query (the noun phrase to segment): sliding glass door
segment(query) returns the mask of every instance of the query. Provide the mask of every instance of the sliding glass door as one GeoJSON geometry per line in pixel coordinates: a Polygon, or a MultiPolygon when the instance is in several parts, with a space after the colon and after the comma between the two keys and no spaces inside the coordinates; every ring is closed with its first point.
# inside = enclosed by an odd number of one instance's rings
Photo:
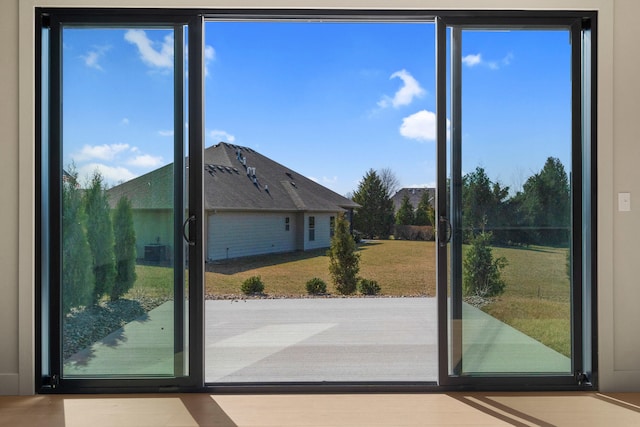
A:
{"type": "Polygon", "coordinates": [[[439,22],[439,174],[438,188],[441,228],[439,249],[440,335],[440,343],[448,351],[441,353],[440,379],[442,384],[493,383],[499,378],[517,383],[523,378],[543,384],[574,384],[588,381],[583,352],[583,297],[587,284],[582,277],[584,257],[589,239],[582,231],[590,216],[584,215],[583,186],[585,158],[592,148],[585,142],[581,123],[584,116],[582,97],[589,90],[582,83],[584,69],[589,69],[589,63],[581,64],[583,32],[580,21],[528,20],[514,24],[497,20],[476,20],[452,19],[439,22]]]}
{"type": "Polygon", "coordinates": [[[592,80],[595,14],[572,12],[465,13],[308,11],[243,11],[42,9],[38,15],[39,163],[39,275],[41,391],[181,390],[296,386],[429,389],[445,386],[528,386],[576,388],[592,381],[594,225],[594,122],[592,80]]]}
{"type": "Polygon", "coordinates": [[[199,371],[189,358],[200,344],[189,336],[189,317],[195,313],[189,297],[189,283],[199,283],[199,248],[197,243],[200,197],[190,197],[189,191],[201,190],[197,165],[201,158],[197,149],[190,152],[187,142],[190,138],[199,141],[197,118],[194,124],[188,114],[188,90],[200,80],[198,48],[193,49],[195,60],[187,61],[188,40],[198,46],[198,33],[190,30],[190,21],[158,16],[149,24],[150,17],[104,16],[93,19],[60,13],[43,24],[47,50],[42,60],[48,75],[48,100],[41,113],[47,118],[45,160],[49,176],[42,183],[49,202],[49,220],[42,223],[48,242],[47,282],[49,303],[49,355],[45,362],[49,386],[70,390],[81,388],[193,385],[199,371]]]}

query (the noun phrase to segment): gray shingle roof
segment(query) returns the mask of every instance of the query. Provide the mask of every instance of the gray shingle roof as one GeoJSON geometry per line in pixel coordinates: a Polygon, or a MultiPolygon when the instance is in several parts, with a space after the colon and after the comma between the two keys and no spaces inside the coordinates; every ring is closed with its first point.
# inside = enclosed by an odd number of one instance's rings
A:
{"type": "Polygon", "coordinates": [[[435,188],[402,188],[395,193],[392,197],[392,202],[393,202],[395,211],[397,212],[401,205],[404,197],[406,194],[409,198],[409,200],[415,210],[417,208],[420,201],[424,192],[429,192],[429,200],[432,207],[434,207],[435,201],[435,188]]]}
{"type": "MultiPolygon", "coordinates": [[[[206,149],[204,153],[204,194],[205,210],[240,210],[253,211],[258,210],[281,211],[324,211],[331,212],[360,207],[356,203],[249,148],[225,143],[220,143],[206,149]]],[[[169,209],[172,204],[172,185],[173,163],[117,186],[108,191],[110,202],[114,206],[122,195],[129,197],[134,209],[169,209]]]]}
{"type": "Polygon", "coordinates": [[[345,209],[356,208],[360,205],[350,200],[249,148],[225,143],[220,143],[205,150],[204,159],[205,166],[204,181],[206,209],[231,210],[335,211],[345,209]]]}

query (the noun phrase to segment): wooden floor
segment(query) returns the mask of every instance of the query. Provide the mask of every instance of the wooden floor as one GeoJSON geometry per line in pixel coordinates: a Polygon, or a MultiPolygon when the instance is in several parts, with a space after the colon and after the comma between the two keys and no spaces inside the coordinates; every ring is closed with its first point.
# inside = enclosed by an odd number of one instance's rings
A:
{"type": "Polygon", "coordinates": [[[348,395],[336,394],[316,395],[302,394],[280,395],[214,395],[202,394],[156,395],[119,395],[0,397],[0,426],[94,427],[107,426],[129,427],[164,426],[250,426],[254,427],[361,426],[566,426],[640,426],[640,393],[603,394],[597,393],[438,393],[434,394],[370,394],[348,395]]]}

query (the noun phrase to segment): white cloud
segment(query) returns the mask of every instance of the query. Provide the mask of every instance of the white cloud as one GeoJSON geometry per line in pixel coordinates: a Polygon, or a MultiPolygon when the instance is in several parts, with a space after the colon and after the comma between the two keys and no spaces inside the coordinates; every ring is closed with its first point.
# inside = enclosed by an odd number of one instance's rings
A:
{"type": "Polygon", "coordinates": [[[99,57],[99,53],[95,51],[91,51],[86,54],[87,55],[81,56],[85,63],[88,67],[93,68],[100,70],[104,70],[98,62],[99,57]]]}
{"type": "Polygon", "coordinates": [[[434,181],[432,182],[426,183],[412,184],[407,186],[407,188],[435,188],[436,186],[436,182],[434,181]]]}
{"type": "Polygon", "coordinates": [[[92,50],[88,51],[85,55],[80,55],[84,62],[87,67],[96,69],[101,71],[105,71],[100,64],[99,61],[110,48],[110,46],[104,46],[100,47],[96,47],[92,50]]]}
{"type": "Polygon", "coordinates": [[[505,57],[500,60],[495,60],[489,61],[482,59],[482,54],[478,53],[479,54],[470,54],[463,57],[462,60],[463,64],[469,67],[473,67],[479,65],[484,66],[492,70],[497,70],[504,66],[508,66],[511,62],[514,57],[512,53],[507,54],[505,57]]]}
{"type": "Polygon", "coordinates": [[[172,130],[161,130],[157,132],[159,135],[165,137],[169,137],[174,136],[174,131],[172,130]]]}
{"type": "Polygon", "coordinates": [[[408,105],[417,97],[422,97],[427,92],[420,86],[419,82],[409,73],[404,69],[393,73],[390,77],[390,79],[399,78],[403,81],[403,86],[396,92],[393,98],[385,95],[378,103],[379,108],[386,108],[390,106],[397,108],[401,106],[408,105]]]}
{"type": "Polygon", "coordinates": [[[235,136],[234,136],[230,134],[225,131],[216,129],[209,132],[209,137],[219,142],[223,141],[224,142],[233,143],[235,140],[235,136]]]}
{"type": "Polygon", "coordinates": [[[338,178],[337,176],[329,177],[323,176],[322,181],[326,184],[334,184],[338,182],[338,178]]]}
{"type": "Polygon", "coordinates": [[[142,154],[144,155],[139,155],[129,160],[127,164],[131,166],[143,168],[154,168],[162,165],[162,156],[154,156],[147,154],[142,154]]]}
{"type": "Polygon", "coordinates": [[[129,119],[125,117],[125,118],[122,119],[120,123],[122,125],[128,125],[130,123],[129,119]]]}
{"type": "Polygon", "coordinates": [[[209,75],[208,67],[209,63],[215,59],[215,51],[213,47],[209,45],[206,45],[204,51],[204,71],[205,77],[209,75]]]}
{"type": "MultiPolygon", "coordinates": [[[[401,135],[409,139],[414,139],[420,141],[435,141],[436,137],[436,113],[426,110],[422,110],[404,118],[399,130],[401,135]]],[[[447,119],[447,138],[449,135],[449,127],[450,123],[447,119]]]]}
{"type": "Polygon", "coordinates": [[[75,157],[75,161],[85,161],[94,159],[107,160],[113,160],[119,153],[132,149],[128,144],[104,144],[102,145],[98,145],[92,146],[88,145],[84,145],[80,151],[75,157]]]}
{"type": "Polygon", "coordinates": [[[174,62],[173,57],[174,57],[173,36],[170,34],[165,36],[162,43],[154,42],[148,38],[145,30],[128,30],[125,34],[125,40],[137,46],[140,56],[144,63],[152,67],[173,69],[174,62]],[[154,45],[158,45],[157,49],[154,45]]]}
{"type": "Polygon", "coordinates": [[[130,180],[138,176],[124,167],[114,167],[99,163],[91,163],[84,165],[77,170],[80,177],[91,177],[95,171],[98,171],[109,185],[114,185],[118,183],[130,180]]]}
{"type": "Polygon", "coordinates": [[[481,54],[471,54],[464,56],[462,59],[462,63],[465,65],[469,67],[473,67],[481,63],[482,59],[481,54]]]}
{"type": "Polygon", "coordinates": [[[319,183],[319,180],[315,177],[311,176],[307,176],[307,178],[314,182],[319,183]]]}

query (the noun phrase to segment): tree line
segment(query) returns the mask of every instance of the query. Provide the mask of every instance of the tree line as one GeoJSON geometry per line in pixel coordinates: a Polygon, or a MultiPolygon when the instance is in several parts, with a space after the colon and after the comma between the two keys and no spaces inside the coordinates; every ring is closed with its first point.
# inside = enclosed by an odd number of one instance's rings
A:
{"type": "Polygon", "coordinates": [[[76,169],[72,168],[65,175],[62,190],[62,302],[63,312],[67,313],[74,307],[96,304],[104,297],[109,297],[111,301],[117,300],[130,290],[136,279],[135,267],[136,261],[136,243],[131,202],[128,198],[122,197],[118,202],[113,213],[110,207],[103,178],[99,172],[94,172],[86,189],[81,189],[76,169]]]}
{"type": "MultiPolygon", "coordinates": [[[[513,245],[567,245],[570,237],[570,213],[571,207],[569,178],[560,160],[550,156],[540,171],[527,178],[522,189],[513,194],[508,187],[490,179],[482,166],[464,175],[462,181],[462,222],[465,242],[470,242],[472,238],[482,232],[490,232],[494,243],[513,245]]],[[[388,239],[393,224],[406,225],[434,225],[435,213],[425,190],[417,208],[412,206],[408,196],[404,197],[399,209],[394,213],[392,197],[398,186],[393,174],[388,168],[380,172],[370,169],[362,179],[351,199],[362,206],[355,211],[353,218],[354,229],[367,238],[388,239]]]]}

